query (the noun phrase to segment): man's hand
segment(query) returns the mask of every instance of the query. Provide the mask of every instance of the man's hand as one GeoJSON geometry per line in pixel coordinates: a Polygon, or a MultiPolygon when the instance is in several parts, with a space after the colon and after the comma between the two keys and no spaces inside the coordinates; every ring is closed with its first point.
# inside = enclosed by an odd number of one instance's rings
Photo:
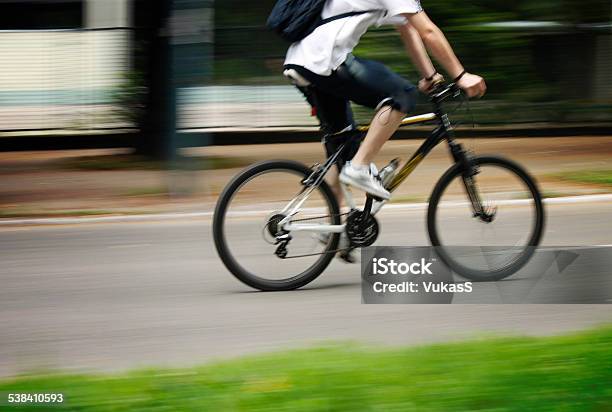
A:
{"type": "Polygon", "coordinates": [[[423,93],[427,94],[431,92],[434,86],[439,83],[444,82],[444,78],[441,74],[437,73],[436,73],[431,80],[428,80],[424,78],[419,81],[418,86],[419,90],[423,93]]]}
{"type": "Polygon", "coordinates": [[[486,92],[487,88],[485,81],[482,77],[474,74],[466,73],[458,80],[457,86],[464,90],[469,98],[475,97],[479,98],[483,96],[486,92]]]}

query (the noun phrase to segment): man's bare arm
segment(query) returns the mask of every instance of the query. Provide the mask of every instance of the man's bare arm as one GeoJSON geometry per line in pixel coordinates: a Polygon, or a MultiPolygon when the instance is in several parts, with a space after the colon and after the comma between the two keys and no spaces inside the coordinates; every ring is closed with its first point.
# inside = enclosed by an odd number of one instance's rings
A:
{"type": "Polygon", "coordinates": [[[402,38],[405,48],[413,63],[417,68],[421,74],[422,78],[418,83],[418,87],[421,92],[425,93],[429,92],[436,83],[444,80],[442,75],[438,74],[430,58],[419,34],[407,21],[405,24],[397,26],[397,28],[402,38]]]}
{"type": "Polygon", "coordinates": [[[421,74],[421,76],[425,78],[434,75],[436,71],[426,50],[422,40],[418,32],[408,23],[402,25],[396,26],[402,38],[405,48],[411,59],[421,74]]]}
{"type": "Polygon", "coordinates": [[[454,78],[458,76],[464,69],[442,31],[433,23],[425,12],[421,12],[414,14],[407,14],[405,15],[410,25],[419,35],[426,47],[438,62],[443,65],[448,74],[454,78]]]}
{"type": "Polygon", "coordinates": [[[460,62],[442,31],[431,21],[425,12],[411,14],[407,14],[403,15],[408,19],[409,24],[415,29],[424,44],[431,54],[444,68],[449,75],[453,78],[461,76],[457,83],[461,88],[465,90],[470,97],[481,96],[486,92],[486,85],[483,79],[479,76],[468,73],[464,73],[465,69],[460,62]]]}

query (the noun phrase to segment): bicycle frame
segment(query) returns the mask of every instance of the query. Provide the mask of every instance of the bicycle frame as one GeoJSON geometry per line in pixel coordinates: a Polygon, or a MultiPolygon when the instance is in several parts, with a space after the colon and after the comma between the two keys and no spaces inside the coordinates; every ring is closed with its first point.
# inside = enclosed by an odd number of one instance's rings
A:
{"type": "MultiPolygon", "coordinates": [[[[387,189],[392,192],[401,185],[431,151],[444,140],[448,141],[449,148],[454,161],[469,166],[469,163],[461,145],[455,142],[453,128],[447,115],[442,108],[442,102],[453,93],[458,92],[454,85],[451,85],[439,93],[432,96],[432,102],[436,111],[434,112],[405,118],[401,123],[400,127],[428,122],[438,119],[439,124],[412,156],[397,172],[392,181],[388,184],[387,189]]],[[[278,224],[286,231],[305,231],[329,233],[343,233],[346,225],[295,223],[291,222],[291,217],[298,213],[301,206],[327,173],[334,165],[343,148],[343,146],[318,169],[312,174],[316,176],[315,182],[307,182],[313,185],[304,189],[280,212],[288,216],[278,224]]],[[[376,215],[388,201],[382,200],[375,200],[368,195],[364,212],[376,215]]],[[[353,210],[357,208],[351,193],[347,185],[340,184],[348,206],[353,210]]],[[[467,191],[473,203],[479,204],[477,193],[472,200],[472,194],[467,191]]],[[[361,126],[358,130],[366,132],[370,126],[361,126]]]]}

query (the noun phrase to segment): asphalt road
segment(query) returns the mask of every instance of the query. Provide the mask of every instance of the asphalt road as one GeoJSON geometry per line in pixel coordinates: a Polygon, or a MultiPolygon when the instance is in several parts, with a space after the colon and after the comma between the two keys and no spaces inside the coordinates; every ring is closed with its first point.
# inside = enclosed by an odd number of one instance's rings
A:
{"type": "MultiPolygon", "coordinates": [[[[9,376],[19,372],[52,368],[113,370],[153,365],[180,366],[233,356],[285,348],[308,346],[317,342],[354,340],[376,344],[409,344],[465,338],[481,333],[549,334],[582,328],[612,321],[611,306],[593,305],[379,305],[360,305],[359,267],[336,261],[320,278],[303,290],[283,293],[258,293],[237,282],[223,267],[212,244],[210,221],[205,218],[186,221],[80,225],[53,227],[0,228],[0,376],[9,376]]],[[[587,245],[612,243],[611,201],[583,204],[549,205],[548,227],[544,241],[545,245],[587,245]]],[[[388,211],[381,216],[383,231],[379,244],[391,245],[427,245],[423,211],[388,211]]]]}

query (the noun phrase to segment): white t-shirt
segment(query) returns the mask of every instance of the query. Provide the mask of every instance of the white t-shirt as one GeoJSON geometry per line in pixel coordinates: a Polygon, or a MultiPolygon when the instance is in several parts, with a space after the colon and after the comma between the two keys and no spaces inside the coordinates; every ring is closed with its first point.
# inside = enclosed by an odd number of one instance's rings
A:
{"type": "Polygon", "coordinates": [[[291,45],[287,53],[285,64],[290,64],[302,66],[315,73],[326,76],[341,65],[356,46],[369,27],[375,25],[380,26],[384,24],[401,24],[405,19],[400,15],[404,13],[417,13],[423,10],[419,0],[328,0],[322,12],[323,19],[349,12],[368,10],[381,10],[339,19],[320,26],[312,33],[302,40],[291,45]]]}

